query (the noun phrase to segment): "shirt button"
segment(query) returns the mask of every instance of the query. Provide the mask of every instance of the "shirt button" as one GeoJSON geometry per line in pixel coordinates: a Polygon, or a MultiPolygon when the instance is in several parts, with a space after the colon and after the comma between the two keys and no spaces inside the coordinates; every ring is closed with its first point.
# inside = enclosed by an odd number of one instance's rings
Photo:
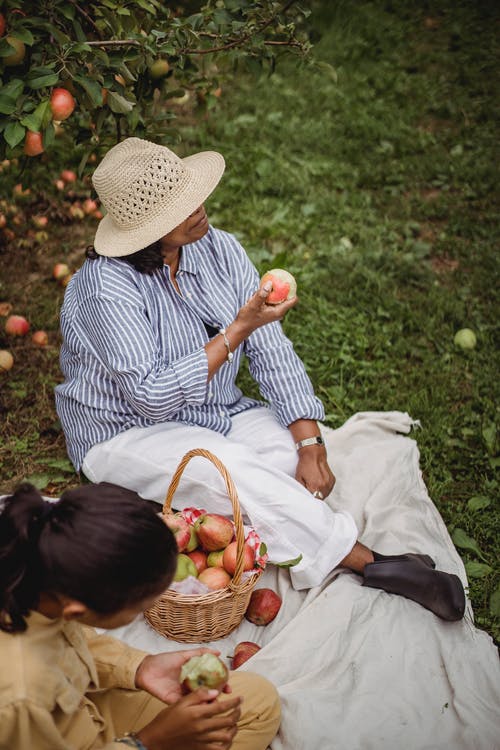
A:
{"type": "Polygon", "coordinates": [[[221,417],[225,417],[225,412],[222,410],[221,409],[219,413],[221,417]]]}

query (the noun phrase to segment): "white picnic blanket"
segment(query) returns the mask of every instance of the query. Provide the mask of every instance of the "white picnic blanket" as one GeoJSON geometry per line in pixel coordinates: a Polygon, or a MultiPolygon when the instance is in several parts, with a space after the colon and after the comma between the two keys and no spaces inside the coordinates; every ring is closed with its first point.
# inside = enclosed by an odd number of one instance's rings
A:
{"type": "MultiPolygon", "coordinates": [[[[207,644],[219,649],[228,664],[235,644],[244,640],[257,641],[263,648],[239,669],[261,673],[277,686],[282,700],[283,720],[270,750],[485,750],[500,750],[500,671],[497,650],[490,636],[475,627],[470,604],[463,622],[446,623],[412,601],[362,586],[360,576],[344,571],[334,574],[320,587],[299,593],[291,588],[288,571],[269,566],[257,586],[274,588],[284,600],[276,620],[262,628],[245,621],[227,638],[207,644]]],[[[467,586],[464,568],[439,514],[428,495],[419,467],[418,444],[406,435],[416,423],[402,412],[359,412],[337,430],[326,430],[329,458],[338,481],[328,503],[349,510],[356,519],[362,542],[382,553],[423,552],[433,555],[439,569],[457,574],[467,586]]],[[[127,643],[154,653],[191,647],[164,639],[141,618],[112,633],[127,643]]]]}

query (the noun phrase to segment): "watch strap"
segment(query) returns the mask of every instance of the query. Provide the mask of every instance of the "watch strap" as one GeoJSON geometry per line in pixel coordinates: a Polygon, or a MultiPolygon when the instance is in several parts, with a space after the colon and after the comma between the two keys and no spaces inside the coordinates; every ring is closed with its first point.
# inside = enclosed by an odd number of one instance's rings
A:
{"type": "Polygon", "coordinates": [[[298,441],[295,445],[297,451],[304,447],[312,445],[325,445],[323,438],[320,436],[315,436],[313,437],[305,438],[305,439],[298,441]]]}

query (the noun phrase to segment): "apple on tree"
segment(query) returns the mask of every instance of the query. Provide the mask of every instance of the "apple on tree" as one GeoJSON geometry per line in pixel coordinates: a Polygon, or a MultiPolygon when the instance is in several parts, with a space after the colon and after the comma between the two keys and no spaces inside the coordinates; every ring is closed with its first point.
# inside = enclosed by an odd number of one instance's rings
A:
{"type": "Polygon", "coordinates": [[[70,92],[66,89],[61,87],[53,89],[50,98],[50,106],[54,120],[59,122],[67,119],[71,115],[75,108],[76,103],[74,98],[70,92]]]}
{"type": "Polygon", "coordinates": [[[24,153],[29,156],[36,156],[44,152],[42,133],[28,130],[26,132],[24,144],[24,153]]]}

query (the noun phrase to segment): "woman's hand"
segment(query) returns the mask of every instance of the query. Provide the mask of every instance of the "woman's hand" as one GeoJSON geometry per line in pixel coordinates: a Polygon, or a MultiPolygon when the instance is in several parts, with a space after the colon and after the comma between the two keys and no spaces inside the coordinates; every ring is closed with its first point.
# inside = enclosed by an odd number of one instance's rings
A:
{"type": "Polygon", "coordinates": [[[229,750],[237,730],[237,725],[241,712],[240,708],[241,698],[237,697],[221,700],[216,698],[217,692],[213,690],[200,689],[182,698],[178,702],[162,711],[147,725],[137,732],[138,737],[148,750],[229,750]]]}
{"type": "MultiPolygon", "coordinates": [[[[180,674],[182,666],[193,656],[199,656],[205,653],[221,654],[220,652],[209,648],[192,649],[146,656],[137,669],[135,679],[135,684],[137,688],[144,690],[167,704],[172,704],[176,702],[183,696],[184,692],[180,683],[180,674]]],[[[223,692],[230,692],[230,687],[226,686],[223,692]]]]}
{"type": "Polygon", "coordinates": [[[231,328],[239,329],[243,334],[243,338],[247,337],[258,328],[269,323],[281,320],[284,316],[297,302],[299,298],[295,297],[278,304],[267,304],[267,299],[272,289],[272,284],[269,280],[255,293],[239,311],[234,322],[231,324],[231,328]]]}
{"type": "Polygon", "coordinates": [[[335,478],[328,464],[326,451],[323,446],[315,445],[300,448],[295,476],[296,480],[309,490],[313,494],[320,491],[323,499],[327,497],[332,490],[335,483],[335,478]]]}

